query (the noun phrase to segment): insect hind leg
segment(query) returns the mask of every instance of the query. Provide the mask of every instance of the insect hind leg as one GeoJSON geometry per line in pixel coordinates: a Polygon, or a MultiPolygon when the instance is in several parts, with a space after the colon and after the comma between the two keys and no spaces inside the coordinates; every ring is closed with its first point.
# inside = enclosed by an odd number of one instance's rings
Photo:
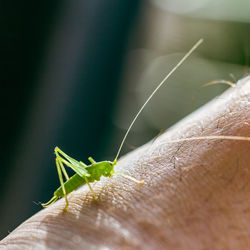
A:
{"type": "Polygon", "coordinates": [[[56,160],[56,165],[59,178],[59,179],[61,185],[65,200],[66,204],[64,208],[64,211],[66,211],[69,204],[67,197],[67,196],[64,184],[62,173],[62,171],[64,172],[61,168],[62,163],[60,161],[57,157],[56,160]]]}
{"type": "Polygon", "coordinates": [[[56,202],[58,199],[58,197],[54,196],[46,203],[41,203],[41,204],[44,208],[49,206],[56,202]]]}
{"type": "Polygon", "coordinates": [[[61,158],[57,158],[58,162],[58,164],[59,164],[63,174],[64,174],[64,175],[67,181],[68,179],[69,181],[69,177],[66,171],[66,169],[65,169],[63,164],[61,160],[59,159],[61,158]]]}

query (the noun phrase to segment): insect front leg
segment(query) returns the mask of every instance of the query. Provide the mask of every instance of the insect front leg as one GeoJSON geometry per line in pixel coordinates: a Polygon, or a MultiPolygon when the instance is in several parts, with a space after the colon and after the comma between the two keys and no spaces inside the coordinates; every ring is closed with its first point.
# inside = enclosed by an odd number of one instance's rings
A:
{"type": "Polygon", "coordinates": [[[114,174],[116,174],[128,179],[133,181],[139,184],[143,184],[144,182],[144,180],[138,180],[131,176],[121,173],[116,171],[114,174]]]}
{"type": "MultiPolygon", "coordinates": [[[[66,172],[63,166],[63,165],[59,159],[57,157],[56,160],[56,165],[59,178],[59,179],[63,192],[66,204],[64,208],[64,211],[66,211],[69,204],[67,197],[66,191],[65,189],[64,182],[62,174],[62,170],[65,175],[66,172]]],[[[66,179],[69,178],[67,174],[66,175],[66,179]]]]}

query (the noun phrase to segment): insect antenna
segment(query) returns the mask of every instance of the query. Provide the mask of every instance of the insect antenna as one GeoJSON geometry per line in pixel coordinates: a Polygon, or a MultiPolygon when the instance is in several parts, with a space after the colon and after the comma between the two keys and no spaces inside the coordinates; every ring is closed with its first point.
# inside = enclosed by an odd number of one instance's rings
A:
{"type": "Polygon", "coordinates": [[[193,52],[203,41],[203,39],[200,39],[185,55],[178,63],[166,76],[154,90],[150,95],[148,98],[137,113],[131,123],[123,138],[119,148],[116,155],[114,162],[116,162],[120,154],[121,150],[128,135],[131,129],[138,117],[150,100],[155,94],[158,90],[166,81],[181,65],[193,52]]]}

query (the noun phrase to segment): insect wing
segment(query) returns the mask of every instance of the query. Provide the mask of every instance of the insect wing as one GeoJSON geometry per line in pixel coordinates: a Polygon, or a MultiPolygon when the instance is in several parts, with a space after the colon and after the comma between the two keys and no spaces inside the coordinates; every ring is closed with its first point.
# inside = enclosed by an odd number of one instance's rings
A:
{"type": "Polygon", "coordinates": [[[74,170],[79,176],[84,177],[88,177],[90,176],[86,169],[85,165],[82,164],[76,161],[73,163],[71,162],[70,166],[72,170],[74,170]]]}
{"type": "Polygon", "coordinates": [[[88,177],[89,175],[86,169],[87,165],[81,162],[79,162],[71,157],[69,156],[61,150],[58,147],[57,150],[67,161],[67,164],[66,162],[62,162],[65,164],[78,174],[79,176],[84,177],[88,177]]]}

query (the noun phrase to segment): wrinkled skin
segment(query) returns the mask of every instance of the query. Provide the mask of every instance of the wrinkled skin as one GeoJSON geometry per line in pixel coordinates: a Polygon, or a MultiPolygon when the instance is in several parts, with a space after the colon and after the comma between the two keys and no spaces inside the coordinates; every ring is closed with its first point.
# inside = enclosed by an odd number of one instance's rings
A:
{"type": "Polygon", "coordinates": [[[209,140],[193,141],[174,143],[166,143],[172,140],[187,137],[211,135],[233,135],[250,136],[250,76],[238,83],[237,87],[230,89],[224,95],[182,121],[155,140],[125,156],[117,165],[117,169],[138,179],[143,179],[145,183],[140,185],[118,176],[104,179],[92,186],[99,198],[99,202],[95,202],[86,185],[70,195],[68,212],[62,212],[66,201],[62,199],[46,209],[40,211],[21,225],[0,243],[0,247],[4,246],[8,249],[94,249],[104,247],[114,249],[250,249],[250,141],[209,140]]]}

